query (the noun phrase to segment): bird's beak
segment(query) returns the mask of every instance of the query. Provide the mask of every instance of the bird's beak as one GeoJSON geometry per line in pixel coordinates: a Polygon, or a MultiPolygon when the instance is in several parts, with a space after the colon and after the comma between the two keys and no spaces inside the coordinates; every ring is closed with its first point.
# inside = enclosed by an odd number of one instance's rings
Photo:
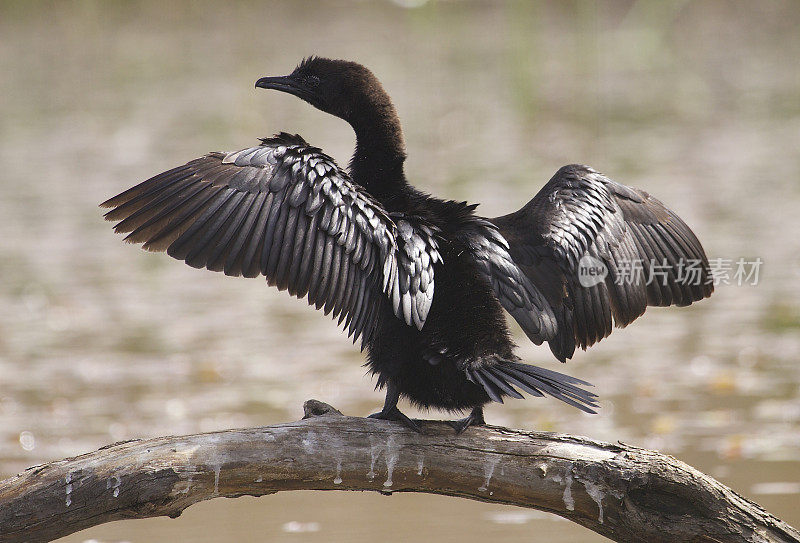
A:
{"type": "Polygon", "coordinates": [[[290,76],[280,76],[276,77],[263,77],[257,80],[255,84],[255,88],[272,89],[288,93],[309,101],[314,99],[314,96],[306,89],[299,84],[295,79],[290,76]]]}

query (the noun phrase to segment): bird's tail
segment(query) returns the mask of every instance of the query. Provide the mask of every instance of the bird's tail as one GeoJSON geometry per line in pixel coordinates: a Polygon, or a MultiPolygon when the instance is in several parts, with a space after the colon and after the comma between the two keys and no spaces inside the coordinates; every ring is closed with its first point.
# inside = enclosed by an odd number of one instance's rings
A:
{"type": "Polygon", "coordinates": [[[503,360],[494,364],[467,370],[467,378],[482,387],[493,401],[503,403],[503,396],[518,398],[524,398],[515,387],[535,396],[543,396],[547,394],[588,413],[597,413],[593,408],[598,408],[597,395],[575,385],[594,386],[587,382],[555,371],[539,367],[511,361],[503,360]]]}

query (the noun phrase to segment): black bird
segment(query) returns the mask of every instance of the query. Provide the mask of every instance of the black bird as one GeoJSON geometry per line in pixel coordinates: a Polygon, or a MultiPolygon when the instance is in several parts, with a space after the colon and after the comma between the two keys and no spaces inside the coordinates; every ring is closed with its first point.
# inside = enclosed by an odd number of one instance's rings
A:
{"type": "Polygon", "coordinates": [[[350,123],[358,141],[348,171],[299,136],[283,133],[236,152],[214,152],[156,176],[100,204],[112,208],[105,216],[129,241],[184,261],[191,266],[246,277],[266,276],[268,282],[335,316],[368,353],[368,366],[386,392],[384,409],[371,417],[401,421],[417,431],[419,426],[397,409],[398,398],[404,397],[417,406],[457,412],[472,409],[468,417],[451,423],[458,432],[483,421],[483,405],[506,397],[521,398],[520,390],[539,397],[547,394],[592,414],[597,395],[579,387],[590,383],[550,370],[521,363],[515,354],[503,311],[507,310],[536,345],[546,341],[559,361],[571,358],[577,345],[584,349],[642,315],[647,306],[688,305],[711,294],[708,265],[701,243],[679,217],[646,192],[619,184],[584,165],[563,166],[523,209],[491,220],[475,214],[477,205],[435,198],[411,186],[404,175],[405,150],[400,123],[390,98],[371,71],[355,62],[314,57],[304,60],[289,76],[260,78],[255,87],[284,91],[350,123]],[[578,269],[587,262],[606,267],[609,274],[584,287],[578,269]],[[638,262],[641,273],[622,278],[624,265],[638,262]],[[695,281],[685,281],[684,263],[694,263],[695,281]]]}

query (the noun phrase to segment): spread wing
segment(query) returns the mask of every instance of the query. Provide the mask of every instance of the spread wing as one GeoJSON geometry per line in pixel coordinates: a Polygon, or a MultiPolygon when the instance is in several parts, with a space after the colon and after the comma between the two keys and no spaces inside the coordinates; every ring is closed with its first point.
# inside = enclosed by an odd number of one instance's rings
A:
{"type": "Polygon", "coordinates": [[[417,224],[412,216],[393,221],[382,207],[327,156],[298,136],[283,134],[263,141],[260,146],[229,153],[214,152],[156,176],[100,204],[112,208],[104,217],[118,222],[114,231],[127,233],[126,242],[143,243],[146,250],[162,251],[197,268],[222,271],[227,275],[253,277],[264,275],[269,283],[339,317],[355,340],[360,336],[366,342],[375,328],[379,303],[388,298],[397,317],[422,329],[431,304],[434,290],[434,265],[440,258],[433,230],[417,224]]]}
{"type": "Polygon", "coordinates": [[[561,168],[534,198],[517,212],[491,220],[507,240],[512,258],[544,295],[555,313],[558,330],[549,342],[552,352],[562,361],[572,357],[577,344],[583,349],[610,335],[613,325],[624,327],[644,313],[647,306],[687,305],[709,296],[713,291],[707,259],[702,246],[688,226],[673,212],[647,193],[615,182],[586,166],[572,165],[561,168]]]}
{"type": "Polygon", "coordinates": [[[474,231],[468,237],[468,244],[479,269],[490,282],[495,293],[502,306],[518,323],[529,338],[538,345],[554,336],[557,330],[557,323],[550,305],[537,287],[517,264],[512,257],[509,245],[495,225],[483,218],[475,217],[473,224],[474,231]]]}

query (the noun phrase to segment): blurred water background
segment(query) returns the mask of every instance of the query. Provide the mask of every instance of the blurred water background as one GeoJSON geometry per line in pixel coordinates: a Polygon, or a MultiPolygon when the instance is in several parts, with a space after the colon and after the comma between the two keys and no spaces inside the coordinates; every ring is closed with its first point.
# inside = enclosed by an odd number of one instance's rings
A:
{"type": "MultiPolygon", "coordinates": [[[[103,220],[96,204],[141,180],[210,151],[239,149],[279,130],[297,132],[346,164],[354,142],[349,127],[290,96],[252,89],[258,76],[288,73],[305,54],[355,59],[373,68],[393,97],[404,124],[411,182],[438,195],[478,202],[488,217],[518,209],[565,163],[586,162],[619,181],[648,190],[679,213],[701,238],[710,257],[763,259],[758,285],[721,285],[713,298],[690,308],[655,309],[560,369],[594,383],[603,401],[600,415],[586,416],[556,401],[529,399],[487,409],[491,423],[571,433],[661,449],[713,475],[795,526],[800,525],[800,97],[800,4],[793,1],[758,2],[738,1],[494,3],[400,1],[392,2],[3,2],[0,8],[0,478],[34,464],[83,453],[117,440],[269,424],[299,418],[304,399],[321,398],[349,414],[367,415],[383,403],[358,354],[331,321],[262,281],[226,278],[123,243],[103,220]]],[[[216,500],[191,507],[181,518],[117,522],[75,534],[62,541],[402,541],[412,538],[441,541],[600,541],[601,537],[550,514],[427,495],[378,496],[346,493],[293,493],[256,499],[216,500]]],[[[516,329],[522,358],[549,367],[558,366],[547,348],[534,346],[516,329]]]]}

